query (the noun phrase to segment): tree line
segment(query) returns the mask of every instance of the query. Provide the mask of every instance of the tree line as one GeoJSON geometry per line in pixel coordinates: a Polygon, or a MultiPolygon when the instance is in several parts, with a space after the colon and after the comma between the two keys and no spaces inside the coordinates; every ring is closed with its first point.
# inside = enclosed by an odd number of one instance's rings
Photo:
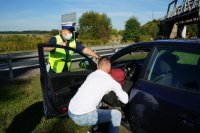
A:
{"type": "Polygon", "coordinates": [[[27,30],[25,31],[0,31],[0,34],[43,34],[50,33],[50,31],[36,30],[27,30]]]}

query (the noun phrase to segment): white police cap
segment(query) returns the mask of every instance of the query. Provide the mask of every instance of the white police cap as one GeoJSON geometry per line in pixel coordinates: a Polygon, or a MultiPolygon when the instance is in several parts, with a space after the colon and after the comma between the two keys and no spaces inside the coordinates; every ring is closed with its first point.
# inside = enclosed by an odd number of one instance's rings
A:
{"type": "Polygon", "coordinates": [[[74,27],[76,23],[72,22],[65,22],[67,23],[62,23],[61,25],[63,30],[64,29],[69,29],[74,30],[74,27]]]}

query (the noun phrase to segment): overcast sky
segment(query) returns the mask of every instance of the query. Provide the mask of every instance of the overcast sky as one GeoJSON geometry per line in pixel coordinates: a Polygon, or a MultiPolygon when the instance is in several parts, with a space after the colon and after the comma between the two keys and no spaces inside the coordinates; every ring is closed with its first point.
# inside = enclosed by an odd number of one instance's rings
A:
{"type": "Polygon", "coordinates": [[[147,22],[152,20],[152,18],[156,19],[166,16],[168,5],[172,0],[117,0],[2,0],[0,6],[0,31],[11,31],[34,30],[43,30],[60,29],[61,19],[61,15],[72,12],[76,12],[77,16],[77,21],[80,16],[84,13],[88,11],[94,11],[100,13],[105,13],[110,18],[112,22],[113,28],[120,29],[124,29],[125,22],[131,17],[134,16],[138,19],[141,24],[145,24],[147,22]]]}

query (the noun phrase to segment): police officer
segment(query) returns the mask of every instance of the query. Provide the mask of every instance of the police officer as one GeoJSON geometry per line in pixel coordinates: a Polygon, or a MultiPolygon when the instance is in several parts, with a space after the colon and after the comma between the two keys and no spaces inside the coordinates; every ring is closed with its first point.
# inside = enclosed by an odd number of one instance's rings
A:
{"type": "MultiPolygon", "coordinates": [[[[49,40],[49,44],[65,46],[73,48],[86,54],[94,57],[98,59],[100,57],[90,49],[85,47],[76,41],[74,35],[73,37],[75,23],[69,22],[68,23],[62,24],[62,27],[61,34],[53,37],[49,40]]],[[[50,65],[50,69],[49,72],[54,73],[60,73],[66,71],[70,71],[71,63],[71,58],[74,53],[74,51],[70,50],[66,50],[62,48],[45,48],[45,51],[49,51],[49,58],[48,60],[50,65]]]]}

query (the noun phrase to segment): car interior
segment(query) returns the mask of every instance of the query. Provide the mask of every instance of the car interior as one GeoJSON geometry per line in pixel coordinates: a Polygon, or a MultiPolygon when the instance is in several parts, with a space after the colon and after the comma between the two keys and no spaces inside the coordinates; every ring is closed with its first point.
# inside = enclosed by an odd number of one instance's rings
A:
{"type": "MultiPolygon", "coordinates": [[[[124,85],[123,83],[122,88],[129,96],[132,87],[136,81],[139,77],[141,73],[142,68],[145,60],[150,50],[150,48],[143,49],[141,48],[142,49],[138,49],[130,50],[132,49],[126,50],[126,52],[121,54],[118,58],[113,61],[112,62],[112,69],[121,69],[124,73],[125,78],[124,81],[124,85]]],[[[111,108],[116,107],[117,107],[123,110],[123,112],[122,113],[127,111],[128,106],[127,106],[120,101],[118,99],[115,93],[114,92],[110,92],[110,93],[104,96],[103,98],[103,102],[109,105],[111,105],[111,108]]]]}
{"type": "MultiPolygon", "coordinates": [[[[139,71],[138,67],[139,68],[137,64],[135,63],[129,63],[123,66],[119,66],[121,67],[117,66],[116,66],[111,69],[121,69],[124,73],[125,78],[124,79],[124,84],[122,85],[122,89],[129,94],[131,88],[134,83],[134,82],[138,75],[138,69],[139,71]]],[[[125,106],[124,104],[117,99],[117,97],[114,92],[110,92],[110,93],[104,96],[103,99],[104,102],[110,105],[112,105],[112,107],[121,107],[125,106]]]]}
{"type": "MultiPolygon", "coordinates": [[[[124,73],[125,78],[124,79],[124,85],[123,83],[122,88],[129,96],[132,87],[138,78],[140,74],[142,66],[144,62],[144,60],[130,60],[128,61],[116,62],[112,64],[112,69],[121,69],[124,73]]],[[[112,108],[119,110],[122,114],[122,123],[126,128],[130,129],[130,125],[128,121],[128,116],[126,115],[130,114],[128,112],[129,108],[128,104],[124,104],[119,100],[114,92],[111,92],[104,96],[102,101],[101,108],[107,108],[114,109],[112,108]]]]}
{"type": "MultiPolygon", "coordinates": [[[[200,77],[199,79],[200,72],[200,68],[198,63],[196,64],[197,65],[185,64],[178,64],[177,68],[179,69],[175,75],[176,78],[178,79],[176,83],[175,87],[181,88],[185,90],[196,92],[200,93],[200,77]],[[184,74],[181,73],[185,72],[184,73],[184,74]]],[[[200,58],[198,59],[200,60],[200,58]]],[[[199,62],[200,62],[199,60],[198,62],[199,62]]]]}

